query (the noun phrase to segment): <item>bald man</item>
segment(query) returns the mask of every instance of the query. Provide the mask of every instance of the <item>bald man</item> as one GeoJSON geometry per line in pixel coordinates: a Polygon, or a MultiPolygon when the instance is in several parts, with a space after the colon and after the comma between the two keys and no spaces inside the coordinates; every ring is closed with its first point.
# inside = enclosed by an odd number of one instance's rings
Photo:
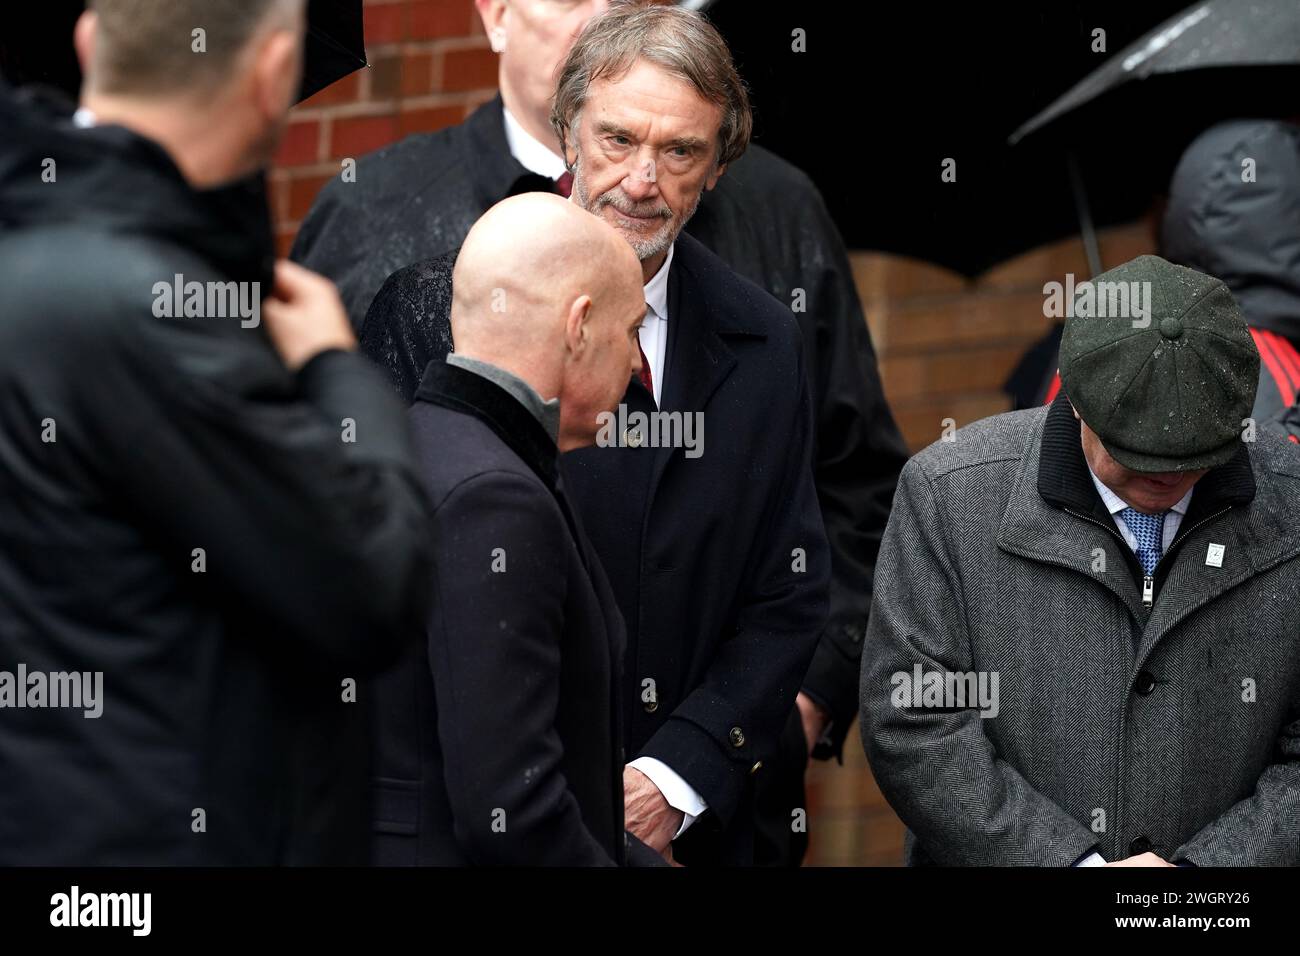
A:
{"type": "Polygon", "coordinates": [[[624,833],[620,680],[625,633],[613,594],[560,483],[557,454],[594,443],[602,413],[614,409],[640,365],[636,336],[645,312],[640,265],[630,247],[611,227],[559,197],[538,193],[508,199],[490,209],[470,231],[456,266],[451,321],[457,352],[429,364],[410,412],[419,466],[435,509],[432,530],[436,548],[426,640],[380,681],[373,860],[380,865],[610,865],[664,862],[659,855],[624,833]]]}

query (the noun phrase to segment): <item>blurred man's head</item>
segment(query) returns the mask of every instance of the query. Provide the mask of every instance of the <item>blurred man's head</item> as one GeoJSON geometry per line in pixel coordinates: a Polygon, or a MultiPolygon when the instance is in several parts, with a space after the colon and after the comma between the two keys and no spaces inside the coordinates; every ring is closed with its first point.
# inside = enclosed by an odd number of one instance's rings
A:
{"type": "Polygon", "coordinates": [[[713,188],[726,166],[744,152],[751,134],[751,114],[746,90],[734,67],[725,41],[703,17],[678,8],[616,3],[609,12],[593,19],[575,44],[561,70],[551,119],[574,175],[573,200],[621,231],[641,261],[646,280],[658,269],[668,249],[696,209],[704,190],[713,188]]]}
{"type": "Polygon", "coordinates": [[[300,84],[306,0],[92,0],[77,26],[75,40],[84,75],[81,103],[103,122],[119,122],[161,141],[191,180],[198,186],[248,173],[269,162],[285,126],[300,84]]]}
{"type": "Polygon", "coordinates": [[[637,332],[645,313],[640,264],[618,233],[576,206],[552,194],[532,193],[506,199],[487,211],[472,228],[459,253],[453,276],[452,329],[456,353],[493,364],[522,378],[545,399],[560,398],[560,451],[592,444],[601,425],[596,416],[615,408],[640,365],[637,332]]]}
{"type": "Polygon", "coordinates": [[[576,38],[592,16],[602,13],[610,5],[609,0],[474,0],[493,50],[500,55],[498,82],[505,105],[528,132],[542,143],[553,144],[554,136],[549,120],[558,70],[576,38]]]}

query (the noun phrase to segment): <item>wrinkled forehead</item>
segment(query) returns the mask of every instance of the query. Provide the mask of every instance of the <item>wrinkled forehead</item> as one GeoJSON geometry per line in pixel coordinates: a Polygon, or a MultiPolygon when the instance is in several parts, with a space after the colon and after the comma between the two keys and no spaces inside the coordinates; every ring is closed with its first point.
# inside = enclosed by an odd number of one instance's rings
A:
{"type": "Polygon", "coordinates": [[[665,144],[674,140],[689,140],[701,145],[717,142],[723,119],[722,108],[704,97],[686,78],[645,60],[640,60],[620,75],[597,77],[592,82],[580,117],[593,132],[628,134],[639,141],[660,140],[665,144]]]}

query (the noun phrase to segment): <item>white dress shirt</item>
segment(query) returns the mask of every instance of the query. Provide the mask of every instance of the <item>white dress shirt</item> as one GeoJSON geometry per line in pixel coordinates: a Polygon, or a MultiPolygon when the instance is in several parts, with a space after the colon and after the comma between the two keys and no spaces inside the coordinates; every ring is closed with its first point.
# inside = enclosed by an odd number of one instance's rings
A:
{"type": "Polygon", "coordinates": [[[648,310],[639,331],[639,340],[651,371],[654,398],[656,406],[661,406],[661,400],[666,359],[668,334],[668,278],[675,246],[670,246],[665,259],[660,268],[644,287],[644,295],[648,310]]]}
{"type": "MultiPolygon", "coordinates": [[[[1098,478],[1088,465],[1091,478],[1101,498],[1125,542],[1136,555],[1138,547],[1136,539],[1119,513],[1130,506],[1098,478]]],[[[1162,553],[1168,550],[1186,514],[1194,488],[1194,485],[1166,514],[1162,531],[1162,553]]],[[[1099,853],[1093,852],[1074,865],[1081,867],[1105,866],[1106,861],[1099,853]]]]}
{"type": "Polygon", "coordinates": [[[567,171],[563,159],[550,148],[535,138],[522,127],[508,109],[503,108],[505,133],[509,151],[516,160],[529,171],[553,180],[557,179],[567,171]]]}
{"type": "MultiPolygon", "coordinates": [[[[1138,545],[1135,537],[1118,513],[1130,506],[1099,479],[1089,466],[1089,472],[1100,496],[1127,545],[1136,553],[1138,545]]],[[[1166,515],[1163,526],[1162,539],[1162,553],[1168,550],[1176,534],[1187,511],[1194,487],[1174,505],[1166,515]]]]}

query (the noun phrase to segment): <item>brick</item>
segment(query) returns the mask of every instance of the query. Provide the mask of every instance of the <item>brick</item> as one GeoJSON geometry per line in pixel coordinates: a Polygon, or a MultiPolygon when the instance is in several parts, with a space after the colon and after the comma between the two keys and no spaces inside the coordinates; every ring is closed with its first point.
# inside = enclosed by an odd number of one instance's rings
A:
{"type": "Polygon", "coordinates": [[[404,97],[425,95],[431,92],[433,87],[433,53],[414,51],[377,57],[371,62],[370,77],[370,99],[378,101],[404,97]]]}
{"type": "Polygon", "coordinates": [[[891,403],[900,399],[931,395],[953,395],[974,391],[997,391],[1023,354],[1023,347],[1001,348],[972,348],[933,355],[883,356],[880,361],[880,373],[885,392],[891,403]]]}
{"type": "Polygon", "coordinates": [[[496,86],[498,73],[497,56],[488,47],[449,50],[444,53],[441,89],[450,92],[465,91],[496,86]]]}
{"type": "Polygon", "coordinates": [[[398,97],[401,85],[402,56],[396,55],[379,56],[372,58],[370,65],[370,99],[375,100],[385,100],[398,97]]]}
{"type": "Polygon", "coordinates": [[[416,133],[431,132],[460,123],[465,112],[461,106],[448,106],[403,110],[398,119],[398,136],[403,137],[416,133]]]}
{"type": "Polygon", "coordinates": [[[333,175],[307,175],[293,178],[289,184],[287,200],[287,221],[298,222],[305,218],[319,192],[333,175]]]}
{"type": "Polygon", "coordinates": [[[285,221],[288,216],[289,181],[287,175],[282,172],[272,172],[268,179],[268,200],[273,222],[279,223],[285,221]]]}
{"type": "Polygon", "coordinates": [[[357,157],[375,150],[393,141],[396,135],[397,125],[395,117],[390,114],[375,116],[343,117],[335,119],[332,125],[330,154],[332,158],[357,157]]]}
{"type": "Polygon", "coordinates": [[[948,295],[965,292],[970,284],[966,278],[955,272],[936,265],[907,257],[878,252],[853,252],[849,257],[855,281],[864,306],[879,300],[888,300],[923,295],[948,295]]]}
{"type": "Polygon", "coordinates": [[[924,300],[918,305],[903,299],[895,308],[886,307],[877,311],[884,330],[877,342],[881,352],[892,355],[921,351],[930,353],[969,346],[987,346],[1002,344],[1024,348],[1044,334],[1055,320],[1043,315],[1044,299],[1040,288],[1021,292],[972,294],[931,304],[934,300],[924,300]]]}
{"type": "Polygon", "coordinates": [[[472,4],[466,0],[412,0],[408,5],[408,38],[416,40],[466,36],[472,32],[474,23],[479,19],[472,4]]]}
{"type": "Polygon", "coordinates": [[[403,2],[380,3],[365,2],[363,12],[363,19],[365,42],[369,45],[399,42],[407,37],[407,4],[403,2]]]}
{"type": "Polygon", "coordinates": [[[970,423],[1010,410],[1010,400],[1002,391],[989,390],[957,395],[941,395],[899,401],[890,405],[896,421],[910,450],[918,451],[942,437],[944,430],[944,419],[952,418],[956,428],[963,428],[970,423]]]}
{"type": "Polygon", "coordinates": [[[360,79],[361,75],[358,70],[319,91],[296,107],[302,109],[356,102],[360,96],[360,79]]]}
{"type": "Polygon", "coordinates": [[[290,122],[272,163],[277,166],[292,166],[309,164],[317,161],[320,141],[320,122],[316,120],[290,122]]]}
{"type": "Polygon", "coordinates": [[[430,93],[433,89],[433,54],[428,52],[409,52],[403,55],[401,70],[400,92],[401,96],[418,96],[430,93]]]}

